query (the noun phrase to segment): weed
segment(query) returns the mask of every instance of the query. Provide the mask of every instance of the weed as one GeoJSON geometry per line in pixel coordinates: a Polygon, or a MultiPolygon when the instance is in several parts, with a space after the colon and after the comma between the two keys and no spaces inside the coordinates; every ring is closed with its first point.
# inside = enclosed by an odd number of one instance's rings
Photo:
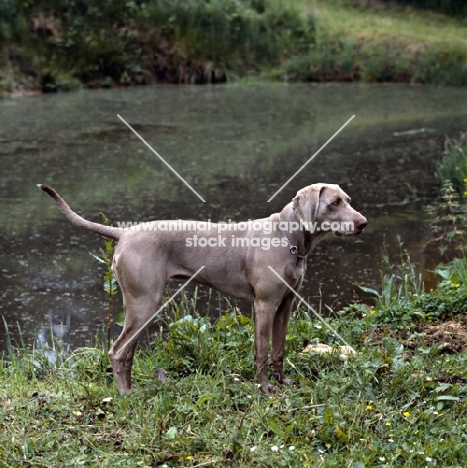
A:
{"type": "MultiPolygon", "coordinates": [[[[118,284],[112,269],[113,256],[114,250],[114,241],[111,239],[105,239],[105,248],[99,251],[100,255],[90,253],[96,260],[105,265],[106,268],[104,273],[103,284],[103,288],[107,295],[107,314],[105,320],[106,322],[107,338],[106,342],[108,351],[110,348],[113,305],[113,297],[118,293],[118,284]]],[[[100,213],[103,219],[104,225],[109,225],[110,223],[107,217],[102,213],[100,213]]],[[[123,313],[117,316],[116,321],[117,323],[121,323],[123,318],[123,313]]]]}
{"type": "Polygon", "coordinates": [[[445,148],[443,155],[436,167],[436,174],[440,185],[445,192],[448,187],[448,181],[452,187],[460,198],[465,198],[467,195],[467,132],[460,134],[460,138],[456,140],[446,139],[445,148]]]}
{"type": "Polygon", "coordinates": [[[440,250],[442,256],[450,246],[462,249],[462,242],[464,234],[465,218],[465,211],[463,206],[459,202],[459,196],[454,189],[450,180],[445,180],[441,192],[439,203],[436,207],[430,205],[427,209],[428,214],[432,216],[431,226],[434,237],[431,242],[436,242],[440,250]]]}

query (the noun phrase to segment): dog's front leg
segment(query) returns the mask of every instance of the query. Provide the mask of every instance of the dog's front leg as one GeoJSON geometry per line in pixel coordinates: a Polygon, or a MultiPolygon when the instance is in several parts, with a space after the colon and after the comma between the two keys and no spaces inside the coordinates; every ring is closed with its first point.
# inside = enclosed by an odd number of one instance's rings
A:
{"type": "Polygon", "coordinates": [[[294,295],[291,293],[284,298],[277,311],[274,318],[272,333],[272,345],[270,365],[274,368],[274,375],[277,381],[282,384],[288,385],[292,382],[285,378],[283,364],[285,348],[285,341],[288,322],[291,314],[294,295]]]}
{"type": "Polygon", "coordinates": [[[255,322],[254,343],[255,347],[254,360],[254,367],[260,384],[262,389],[265,393],[273,393],[277,391],[276,387],[268,383],[268,364],[269,342],[275,312],[277,307],[275,307],[269,302],[265,300],[260,300],[256,299],[254,304],[255,308],[255,322]]]}

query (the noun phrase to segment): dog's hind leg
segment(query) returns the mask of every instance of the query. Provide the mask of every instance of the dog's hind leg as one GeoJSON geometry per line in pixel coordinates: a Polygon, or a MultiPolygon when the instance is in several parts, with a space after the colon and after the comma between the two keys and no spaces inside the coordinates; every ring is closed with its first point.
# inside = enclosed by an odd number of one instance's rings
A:
{"type": "Polygon", "coordinates": [[[119,391],[123,393],[129,392],[131,388],[131,371],[135,349],[139,338],[146,327],[152,320],[161,303],[162,289],[160,292],[133,297],[124,293],[125,309],[125,321],[123,329],[120,335],[114,343],[108,354],[112,365],[114,377],[119,391]]]}
{"type": "Polygon", "coordinates": [[[157,311],[160,307],[164,288],[167,279],[164,271],[159,271],[157,276],[149,274],[141,274],[142,267],[146,264],[142,255],[130,255],[122,253],[114,256],[114,262],[113,269],[122,290],[125,312],[125,320],[123,330],[108,353],[118,390],[122,393],[128,393],[131,388],[131,371],[134,354],[138,339],[146,328],[153,320],[157,311]]]}

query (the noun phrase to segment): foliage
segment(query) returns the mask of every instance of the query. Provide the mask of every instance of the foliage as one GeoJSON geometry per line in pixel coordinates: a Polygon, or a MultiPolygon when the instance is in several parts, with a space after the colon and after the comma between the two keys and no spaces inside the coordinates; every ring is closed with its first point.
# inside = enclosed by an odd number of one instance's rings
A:
{"type": "Polygon", "coordinates": [[[416,273],[415,266],[411,263],[409,254],[406,250],[402,250],[402,244],[399,238],[400,248],[399,264],[392,264],[383,249],[382,283],[381,291],[359,285],[355,285],[364,292],[374,297],[375,303],[372,313],[375,324],[384,325],[389,325],[393,328],[403,330],[413,329],[417,324],[450,319],[456,316],[467,312],[467,261],[466,257],[456,258],[449,264],[439,266],[433,271],[440,279],[439,287],[432,291],[425,291],[421,275],[416,273]]]}
{"type": "Polygon", "coordinates": [[[314,39],[314,21],[311,16],[304,17],[297,9],[281,0],[262,1],[256,0],[186,0],[166,1],[86,0],[72,1],[42,0],[36,1],[0,0],[0,12],[5,11],[5,21],[0,21],[0,44],[10,41],[22,48],[14,48],[15,61],[30,74],[35,75],[45,91],[72,88],[75,79],[92,86],[106,86],[114,84],[148,83],[154,80],[176,82],[200,82],[225,81],[226,74],[232,71],[242,76],[252,70],[258,73],[259,67],[278,65],[284,57],[308,50],[314,39]],[[31,25],[23,31],[14,25],[22,23],[31,25]],[[23,18],[20,22],[13,18],[23,18]]]}
{"type": "Polygon", "coordinates": [[[438,163],[436,169],[436,174],[441,187],[446,184],[446,181],[449,181],[459,197],[463,198],[467,196],[467,132],[461,134],[458,140],[446,139],[445,148],[441,159],[438,163]]]}
{"type": "Polygon", "coordinates": [[[0,88],[10,89],[15,86],[38,87],[45,91],[72,90],[84,85],[89,87],[154,83],[217,83],[253,76],[273,77],[279,80],[392,82],[467,85],[467,55],[458,31],[461,26],[452,19],[440,29],[437,22],[424,29],[425,14],[411,12],[409,23],[393,6],[373,8],[358,8],[359,2],[346,1],[318,2],[318,10],[311,12],[308,2],[284,0],[151,0],[146,2],[119,0],[42,0],[36,1],[0,0],[0,88]],[[385,18],[389,13],[388,23],[395,22],[391,32],[382,34],[367,30],[367,24],[385,18]],[[412,28],[415,13],[420,30],[394,34],[400,26],[412,28]],[[321,19],[321,10],[327,18],[331,12],[334,16],[330,23],[321,19]],[[438,39],[432,37],[433,27],[440,31],[438,39]],[[445,32],[453,36],[446,40],[445,32]],[[356,28],[353,20],[359,20],[356,28]]]}
{"type": "Polygon", "coordinates": [[[467,86],[467,56],[464,50],[455,48],[448,50],[437,47],[432,50],[417,50],[411,53],[406,48],[386,40],[380,43],[358,41],[346,39],[328,38],[324,43],[319,43],[310,53],[292,57],[283,68],[282,72],[276,75],[292,81],[346,81],[389,82],[439,84],[458,86],[467,86]]]}
{"type": "MultiPolygon", "coordinates": [[[[105,248],[99,251],[100,255],[90,253],[97,261],[105,265],[105,269],[103,281],[103,288],[107,296],[107,312],[106,319],[107,341],[107,350],[110,350],[111,328],[112,324],[113,298],[118,292],[118,284],[112,269],[114,246],[114,241],[111,239],[104,239],[105,248]]],[[[104,213],[100,213],[103,219],[105,225],[109,225],[110,223],[104,213]]],[[[116,321],[118,325],[122,320],[122,314],[118,314],[116,321]]]]}
{"type": "Polygon", "coordinates": [[[421,8],[455,16],[456,15],[462,16],[467,15],[467,7],[464,0],[381,0],[385,2],[395,1],[405,6],[412,6],[416,8],[421,8]]]}
{"type": "Polygon", "coordinates": [[[427,207],[427,213],[432,216],[431,226],[434,236],[432,242],[437,242],[441,255],[450,247],[463,249],[462,242],[464,236],[465,222],[465,208],[459,202],[459,196],[454,189],[450,180],[445,180],[439,198],[439,203],[435,206],[431,206],[427,207]]]}
{"type": "MultiPolygon", "coordinates": [[[[185,315],[179,306],[171,308],[163,319],[169,324],[168,336],[155,336],[151,352],[142,348],[136,354],[133,370],[135,391],[128,395],[118,395],[111,377],[108,361],[101,345],[76,350],[58,367],[45,360],[36,365],[25,348],[7,354],[0,369],[0,457],[5,465],[80,466],[243,466],[354,466],[462,466],[467,455],[465,436],[467,429],[465,418],[467,389],[466,354],[444,355],[440,346],[426,344],[422,333],[414,333],[406,341],[388,336],[377,342],[370,336],[378,313],[359,317],[349,313],[330,322],[357,348],[358,354],[344,363],[335,355],[315,355],[302,352],[302,340],[325,339],[321,329],[302,312],[291,322],[287,342],[286,372],[298,385],[280,388],[282,393],[270,396],[259,392],[251,366],[253,355],[253,321],[233,310],[213,323],[192,312],[189,300],[190,313],[185,315]]],[[[365,306],[355,305],[362,313],[365,306]]]]}

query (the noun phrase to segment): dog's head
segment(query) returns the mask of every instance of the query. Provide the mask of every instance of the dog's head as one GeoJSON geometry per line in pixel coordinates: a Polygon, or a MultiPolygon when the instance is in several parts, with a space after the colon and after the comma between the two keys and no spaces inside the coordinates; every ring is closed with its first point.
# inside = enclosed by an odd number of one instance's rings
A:
{"type": "Polygon", "coordinates": [[[360,234],[368,223],[367,219],[362,215],[351,207],[350,203],[351,199],[338,185],[320,183],[308,186],[298,191],[296,196],[292,201],[292,207],[298,217],[308,228],[309,232],[324,231],[331,231],[337,236],[345,235],[347,236],[360,234]]]}

